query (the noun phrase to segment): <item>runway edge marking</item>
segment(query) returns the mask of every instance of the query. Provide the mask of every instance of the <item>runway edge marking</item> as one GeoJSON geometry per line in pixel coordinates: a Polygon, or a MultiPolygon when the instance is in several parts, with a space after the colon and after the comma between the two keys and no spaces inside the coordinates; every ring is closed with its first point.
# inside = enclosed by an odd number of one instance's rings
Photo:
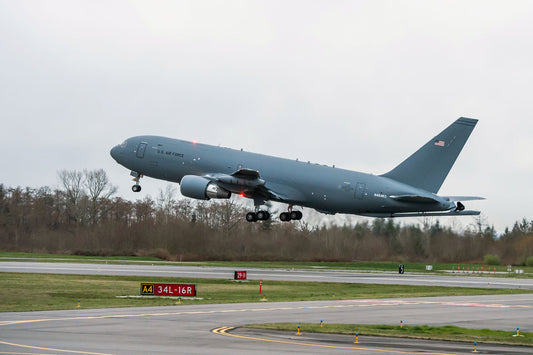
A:
{"type": "Polygon", "coordinates": [[[279,307],[265,308],[251,308],[229,309],[202,311],[189,311],[173,312],[151,313],[127,314],[117,314],[93,316],[85,316],[39,319],[17,320],[8,320],[0,321],[0,327],[5,326],[28,323],[75,320],[96,319],[149,317],[182,315],[195,314],[233,313],[242,312],[258,312],[278,310],[293,310],[316,309],[326,309],[366,307],[414,305],[419,304],[438,304],[448,306],[479,307],[494,308],[533,308],[532,306],[524,305],[508,305],[494,304],[470,303],[423,301],[383,300],[339,300],[338,303],[332,305],[312,306],[279,307]]]}
{"type": "MultiPolygon", "coordinates": [[[[323,348],[344,349],[371,351],[386,353],[403,354],[411,354],[414,352],[410,351],[411,352],[396,350],[390,350],[371,348],[364,347],[344,346],[339,346],[299,342],[278,340],[245,336],[228,333],[233,330],[237,327],[218,327],[210,331],[216,334],[221,335],[243,339],[259,341],[277,343],[297,345],[302,346],[319,347],[323,348]]],[[[417,352],[418,355],[454,355],[449,353],[421,352],[417,352]]]]}
{"type": "MultiPolygon", "coordinates": [[[[346,304],[344,305],[307,306],[293,307],[284,307],[262,308],[250,308],[202,311],[189,311],[175,312],[153,313],[125,314],[117,314],[93,316],[64,317],[58,318],[34,319],[24,320],[0,321],[0,326],[4,326],[38,322],[66,321],[71,320],[105,319],[116,318],[141,317],[175,316],[178,315],[203,314],[228,313],[249,312],[259,312],[276,310],[313,309],[340,308],[350,308],[368,306],[368,305],[352,304],[346,304]]],[[[380,304],[380,306],[389,306],[386,304],[380,304]]],[[[369,305],[371,306],[378,306],[376,305],[369,305]]]]}
{"type": "Polygon", "coordinates": [[[78,354],[99,355],[110,355],[112,354],[101,353],[89,352],[72,350],[68,350],[52,348],[41,347],[35,346],[25,345],[13,343],[2,341],[0,339],[0,344],[2,344],[17,347],[25,348],[55,352],[61,352],[78,354]]]}

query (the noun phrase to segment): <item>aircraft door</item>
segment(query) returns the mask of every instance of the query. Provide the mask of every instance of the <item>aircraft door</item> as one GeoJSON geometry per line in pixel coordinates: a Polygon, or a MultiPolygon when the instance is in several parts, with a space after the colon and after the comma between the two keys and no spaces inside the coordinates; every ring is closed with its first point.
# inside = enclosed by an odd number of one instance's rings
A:
{"type": "Polygon", "coordinates": [[[145,151],[148,143],[142,142],[138,145],[136,154],[137,158],[144,158],[145,151]]]}
{"type": "Polygon", "coordinates": [[[362,200],[364,198],[366,189],[366,184],[364,183],[357,183],[356,186],[354,197],[356,199],[362,200]]]}

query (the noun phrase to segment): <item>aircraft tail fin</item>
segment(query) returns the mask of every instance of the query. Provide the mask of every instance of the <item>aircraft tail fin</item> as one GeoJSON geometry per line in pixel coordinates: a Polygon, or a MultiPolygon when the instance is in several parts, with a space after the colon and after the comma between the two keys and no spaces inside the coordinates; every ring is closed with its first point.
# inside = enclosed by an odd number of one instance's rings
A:
{"type": "Polygon", "coordinates": [[[433,193],[437,193],[478,121],[477,119],[461,117],[440,133],[392,170],[381,176],[389,178],[433,193]]]}

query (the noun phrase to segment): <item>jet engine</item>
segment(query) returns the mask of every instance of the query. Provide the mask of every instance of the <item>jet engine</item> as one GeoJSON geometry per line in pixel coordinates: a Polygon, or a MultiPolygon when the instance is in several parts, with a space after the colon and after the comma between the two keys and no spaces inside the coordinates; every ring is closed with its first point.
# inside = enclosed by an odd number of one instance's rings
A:
{"type": "Polygon", "coordinates": [[[180,188],[181,194],[187,197],[204,200],[215,199],[229,199],[232,193],[220,187],[216,184],[202,177],[193,175],[187,175],[182,178],[180,184],[180,188]]]}

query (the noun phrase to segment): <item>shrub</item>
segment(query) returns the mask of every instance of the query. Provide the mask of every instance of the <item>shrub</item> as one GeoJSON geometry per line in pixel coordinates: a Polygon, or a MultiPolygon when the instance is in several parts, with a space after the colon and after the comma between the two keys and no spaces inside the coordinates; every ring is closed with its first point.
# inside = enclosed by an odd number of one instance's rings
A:
{"type": "Polygon", "coordinates": [[[171,254],[166,250],[162,248],[158,248],[158,249],[153,250],[148,253],[149,256],[158,258],[162,260],[168,260],[166,261],[172,260],[171,254]]]}
{"type": "Polygon", "coordinates": [[[527,266],[533,266],[533,256],[530,256],[526,259],[525,264],[527,266]]]}
{"type": "Polygon", "coordinates": [[[498,255],[488,254],[484,256],[484,264],[487,265],[501,265],[501,261],[498,255]]]}

